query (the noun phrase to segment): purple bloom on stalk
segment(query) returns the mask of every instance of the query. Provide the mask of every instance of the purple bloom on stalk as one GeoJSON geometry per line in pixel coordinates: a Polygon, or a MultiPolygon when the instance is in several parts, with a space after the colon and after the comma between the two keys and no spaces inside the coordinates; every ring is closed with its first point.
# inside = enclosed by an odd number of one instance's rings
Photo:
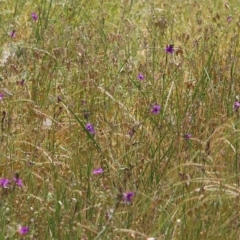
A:
{"type": "Polygon", "coordinates": [[[0,101],[3,99],[4,95],[3,93],[0,93],[0,101]]]}
{"type": "Polygon", "coordinates": [[[0,178],[0,186],[4,187],[2,188],[7,188],[9,183],[11,182],[6,178],[2,178],[1,180],[0,178]]]}
{"type": "Polygon", "coordinates": [[[22,187],[23,187],[23,184],[21,179],[16,177],[14,177],[14,182],[15,182],[17,186],[22,187]]]}
{"type": "Polygon", "coordinates": [[[95,131],[93,125],[91,123],[87,123],[86,126],[86,130],[88,130],[90,134],[94,135],[95,133],[95,131]]]}
{"type": "Polygon", "coordinates": [[[87,121],[88,117],[89,119],[90,113],[85,111],[84,113],[84,117],[87,121]]]}
{"type": "Polygon", "coordinates": [[[173,54],[174,50],[174,45],[172,44],[170,45],[168,45],[165,49],[166,53],[173,54]]]}
{"type": "Polygon", "coordinates": [[[229,24],[232,20],[232,16],[228,16],[227,19],[227,20],[229,24]]]}
{"type": "Polygon", "coordinates": [[[234,110],[237,111],[240,107],[240,102],[235,102],[234,105],[234,110]]]}
{"type": "Polygon", "coordinates": [[[29,231],[29,227],[25,226],[20,227],[18,230],[18,232],[20,235],[24,235],[28,233],[29,231]]]}
{"type": "Polygon", "coordinates": [[[12,30],[9,34],[11,38],[15,38],[16,36],[16,31],[14,30],[12,30]]]}
{"type": "Polygon", "coordinates": [[[94,175],[98,175],[103,173],[103,169],[101,168],[96,168],[98,169],[94,169],[93,172],[94,175]]]}
{"type": "Polygon", "coordinates": [[[61,97],[59,96],[57,96],[57,101],[58,103],[62,101],[61,97]]]}
{"type": "Polygon", "coordinates": [[[139,73],[138,76],[138,78],[140,81],[144,80],[145,76],[143,74],[139,73]]]}
{"type": "Polygon", "coordinates": [[[159,114],[161,107],[160,105],[156,104],[154,104],[151,109],[151,112],[154,114],[159,114]]]}
{"type": "Polygon", "coordinates": [[[38,15],[37,14],[33,12],[31,15],[31,16],[34,22],[35,20],[35,23],[38,19],[38,15]]]}
{"type": "Polygon", "coordinates": [[[127,192],[123,194],[122,198],[124,202],[125,203],[130,204],[132,201],[135,194],[133,193],[135,192],[127,192]]]}
{"type": "Polygon", "coordinates": [[[25,82],[25,80],[23,78],[19,83],[19,85],[23,86],[25,82]]]}
{"type": "Polygon", "coordinates": [[[23,78],[21,81],[17,81],[16,83],[21,86],[23,86],[25,82],[25,80],[23,78]]]}
{"type": "Polygon", "coordinates": [[[186,139],[190,139],[192,136],[192,134],[185,134],[184,137],[186,139]]]}
{"type": "Polygon", "coordinates": [[[132,130],[131,129],[128,133],[131,138],[133,136],[135,132],[132,130]]]}

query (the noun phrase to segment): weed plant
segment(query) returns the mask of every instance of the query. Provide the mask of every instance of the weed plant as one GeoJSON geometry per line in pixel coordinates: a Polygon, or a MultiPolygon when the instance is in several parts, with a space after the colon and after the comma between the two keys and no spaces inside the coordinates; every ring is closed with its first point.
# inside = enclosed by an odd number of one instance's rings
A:
{"type": "Polygon", "coordinates": [[[0,47],[0,239],[76,239],[87,240],[147,239],[151,240],[190,239],[239,239],[240,215],[240,190],[239,183],[240,151],[239,147],[240,129],[240,93],[239,48],[240,10],[239,1],[171,0],[154,1],[132,0],[80,0],[1,0],[0,5],[0,47]]]}

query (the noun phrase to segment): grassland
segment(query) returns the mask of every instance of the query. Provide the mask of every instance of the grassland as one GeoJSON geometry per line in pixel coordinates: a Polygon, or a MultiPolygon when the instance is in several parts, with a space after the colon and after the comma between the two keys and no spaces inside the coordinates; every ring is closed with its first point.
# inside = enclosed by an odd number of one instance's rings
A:
{"type": "Polygon", "coordinates": [[[0,32],[1,36],[0,73],[0,239],[62,239],[101,240],[135,239],[154,240],[239,239],[240,217],[240,189],[239,184],[240,151],[239,147],[240,129],[240,91],[239,48],[240,8],[238,0],[220,1],[209,1],[165,0],[161,1],[123,0],[102,1],[56,0],[1,0],[0,5],[0,32]]]}

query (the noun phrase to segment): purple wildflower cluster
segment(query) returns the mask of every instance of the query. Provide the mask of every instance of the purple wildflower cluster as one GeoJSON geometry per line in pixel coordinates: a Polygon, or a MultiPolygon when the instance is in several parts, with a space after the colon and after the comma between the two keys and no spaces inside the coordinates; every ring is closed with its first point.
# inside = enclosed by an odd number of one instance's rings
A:
{"type": "MultiPolygon", "coordinates": [[[[8,178],[1,178],[0,181],[0,186],[5,189],[8,188],[11,182],[8,178]]],[[[20,180],[19,175],[20,174],[16,173],[14,178],[13,179],[14,184],[20,187],[23,187],[23,183],[21,179],[20,180]]],[[[24,235],[28,234],[29,230],[29,227],[25,226],[20,226],[17,231],[20,235],[24,235]]]]}
{"type": "MultiPolygon", "coordinates": [[[[0,178],[0,186],[3,188],[8,188],[10,183],[12,182],[10,180],[6,178],[2,178],[1,180],[0,178]]],[[[17,176],[16,175],[13,179],[14,184],[15,184],[20,187],[23,187],[23,183],[21,179],[17,176]]]]}
{"type": "MultiPolygon", "coordinates": [[[[33,21],[36,22],[37,22],[38,18],[38,17],[37,13],[33,12],[32,11],[31,16],[33,21]]],[[[16,31],[14,28],[13,30],[9,32],[9,36],[12,38],[16,38],[16,31]]]]}

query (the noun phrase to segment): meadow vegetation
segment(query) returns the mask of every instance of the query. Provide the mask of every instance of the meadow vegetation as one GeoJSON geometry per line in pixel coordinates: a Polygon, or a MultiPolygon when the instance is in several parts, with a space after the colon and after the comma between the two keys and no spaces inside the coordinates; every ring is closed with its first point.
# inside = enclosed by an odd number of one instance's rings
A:
{"type": "Polygon", "coordinates": [[[240,117],[240,91],[239,48],[240,10],[239,1],[171,0],[154,1],[132,0],[81,0],[0,0],[0,32],[1,36],[0,73],[0,239],[79,239],[83,240],[130,239],[158,240],[183,239],[238,239],[240,224],[240,168],[240,117]]]}

